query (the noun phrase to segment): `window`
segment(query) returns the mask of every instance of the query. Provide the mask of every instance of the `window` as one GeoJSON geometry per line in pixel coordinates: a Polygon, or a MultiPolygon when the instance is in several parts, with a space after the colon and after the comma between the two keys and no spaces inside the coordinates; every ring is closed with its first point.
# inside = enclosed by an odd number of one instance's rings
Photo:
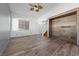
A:
{"type": "Polygon", "coordinates": [[[19,20],[19,29],[29,30],[29,21],[23,20],[19,20]]]}

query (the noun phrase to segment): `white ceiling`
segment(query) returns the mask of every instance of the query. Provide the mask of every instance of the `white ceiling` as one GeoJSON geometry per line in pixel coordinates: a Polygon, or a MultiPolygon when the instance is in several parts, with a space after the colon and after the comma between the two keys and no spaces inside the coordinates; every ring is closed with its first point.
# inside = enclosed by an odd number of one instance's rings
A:
{"type": "Polygon", "coordinates": [[[28,3],[11,3],[9,4],[11,12],[13,16],[14,17],[18,18],[22,18],[35,19],[33,20],[37,19],[43,15],[50,11],[53,11],[53,8],[57,5],[59,4],[53,3],[41,3],[39,4],[43,6],[43,9],[39,11],[41,12],[38,12],[30,11],[30,5],[29,7],[28,3]]]}

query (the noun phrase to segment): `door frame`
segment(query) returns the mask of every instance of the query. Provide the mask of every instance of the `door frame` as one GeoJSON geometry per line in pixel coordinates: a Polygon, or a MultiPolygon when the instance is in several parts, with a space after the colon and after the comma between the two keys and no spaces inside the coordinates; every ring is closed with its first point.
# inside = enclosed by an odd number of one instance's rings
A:
{"type": "Polygon", "coordinates": [[[52,36],[52,20],[63,17],[69,16],[75,14],[76,14],[77,23],[76,21],[77,25],[76,23],[77,27],[77,45],[79,45],[79,7],[75,8],[71,10],[58,14],[49,18],[49,34],[48,35],[50,39],[52,36]]]}

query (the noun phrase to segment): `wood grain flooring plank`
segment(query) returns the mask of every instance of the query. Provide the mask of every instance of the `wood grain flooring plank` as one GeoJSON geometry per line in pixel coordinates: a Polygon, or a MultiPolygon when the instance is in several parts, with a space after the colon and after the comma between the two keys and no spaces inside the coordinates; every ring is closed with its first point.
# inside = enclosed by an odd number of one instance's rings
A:
{"type": "Polygon", "coordinates": [[[50,38],[52,39],[44,37],[43,37],[39,35],[36,35],[27,37],[17,38],[11,39],[9,43],[7,48],[5,50],[3,54],[3,56],[79,56],[79,47],[78,46],[74,44],[64,40],[64,38],[50,38]]]}

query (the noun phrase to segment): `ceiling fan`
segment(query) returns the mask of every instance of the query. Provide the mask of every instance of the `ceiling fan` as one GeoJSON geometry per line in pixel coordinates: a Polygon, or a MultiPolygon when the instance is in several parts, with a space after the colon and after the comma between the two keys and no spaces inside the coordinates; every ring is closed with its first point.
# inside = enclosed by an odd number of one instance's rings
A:
{"type": "Polygon", "coordinates": [[[30,3],[29,5],[31,6],[30,10],[33,11],[39,12],[43,7],[44,6],[42,6],[38,3],[34,4],[36,3],[32,4],[30,3]]]}

